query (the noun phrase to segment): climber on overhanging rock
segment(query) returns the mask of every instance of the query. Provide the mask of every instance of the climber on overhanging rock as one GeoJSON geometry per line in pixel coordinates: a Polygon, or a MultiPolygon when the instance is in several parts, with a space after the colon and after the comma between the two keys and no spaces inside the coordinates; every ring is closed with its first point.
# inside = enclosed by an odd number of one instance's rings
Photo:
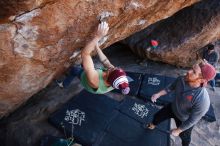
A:
{"type": "Polygon", "coordinates": [[[108,24],[105,22],[101,22],[98,27],[97,31],[95,35],[91,41],[89,41],[83,49],[81,53],[83,68],[80,66],[73,66],[70,71],[70,75],[65,78],[62,82],[58,81],[57,82],[60,87],[62,87],[66,88],[76,76],[81,80],[81,83],[84,88],[88,91],[95,94],[103,94],[108,92],[114,89],[114,88],[117,89],[121,90],[122,94],[128,94],[130,90],[127,76],[126,75],[125,71],[120,68],[114,67],[107,58],[99,47],[99,43],[98,42],[106,35],[107,35],[109,28],[108,24]],[[93,50],[96,50],[100,60],[105,68],[103,69],[95,69],[91,54],[93,50]]]}

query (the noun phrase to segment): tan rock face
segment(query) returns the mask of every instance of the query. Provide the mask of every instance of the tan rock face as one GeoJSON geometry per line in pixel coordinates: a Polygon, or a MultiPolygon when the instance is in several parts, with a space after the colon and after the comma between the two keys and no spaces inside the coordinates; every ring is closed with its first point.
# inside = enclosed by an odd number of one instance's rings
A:
{"type": "Polygon", "coordinates": [[[189,67],[195,63],[196,57],[196,52],[201,51],[200,49],[209,43],[215,42],[216,40],[220,39],[220,5],[219,0],[205,0],[196,4],[191,7],[186,8],[177,13],[168,19],[159,22],[139,32],[128,38],[124,41],[133,51],[135,53],[144,58],[148,58],[153,60],[160,61],[179,66],[189,67]],[[157,49],[149,49],[151,39],[155,39],[159,41],[159,45],[157,49]]]}
{"type": "Polygon", "coordinates": [[[77,55],[79,49],[83,47],[100,21],[97,20],[106,20],[110,25],[110,33],[103,40],[103,48],[134,33],[159,20],[169,17],[177,11],[200,0],[185,0],[178,1],[168,0],[164,1],[158,0],[75,0],[32,0],[10,1],[4,0],[0,2],[2,8],[0,11],[1,22],[0,29],[0,91],[0,117],[4,116],[11,112],[28,99],[29,97],[43,88],[50,82],[59,71],[62,71],[64,66],[70,62],[69,59],[73,52],[77,55]]]}
{"type": "Polygon", "coordinates": [[[14,19],[16,15],[20,15],[27,12],[39,7],[43,7],[45,5],[49,3],[53,3],[57,1],[58,0],[1,0],[0,3],[1,8],[0,13],[0,23],[3,23],[8,22],[13,19],[14,19]]]}

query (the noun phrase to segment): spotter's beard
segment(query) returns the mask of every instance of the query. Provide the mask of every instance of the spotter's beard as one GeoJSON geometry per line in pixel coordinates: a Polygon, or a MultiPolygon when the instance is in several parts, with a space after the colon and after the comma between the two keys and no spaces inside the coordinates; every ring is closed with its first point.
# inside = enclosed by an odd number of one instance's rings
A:
{"type": "Polygon", "coordinates": [[[187,81],[189,83],[194,83],[198,81],[198,78],[194,79],[191,79],[188,73],[185,75],[185,81],[187,81]]]}

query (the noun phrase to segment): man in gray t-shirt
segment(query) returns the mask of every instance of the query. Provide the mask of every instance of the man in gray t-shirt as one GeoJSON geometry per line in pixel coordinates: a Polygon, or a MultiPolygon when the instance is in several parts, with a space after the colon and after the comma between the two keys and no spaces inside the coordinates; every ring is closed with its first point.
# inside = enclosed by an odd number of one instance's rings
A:
{"type": "Polygon", "coordinates": [[[195,124],[205,115],[208,110],[210,105],[210,101],[208,93],[204,87],[207,85],[207,82],[214,78],[216,74],[215,68],[210,64],[206,62],[202,62],[202,63],[194,65],[187,73],[185,76],[181,76],[173,83],[163,90],[153,95],[152,95],[151,99],[154,103],[160,97],[172,91],[174,92],[174,99],[172,103],[164,107],[155,114],[154,118],[152,123],[148,125],[148,129],[154,129],[156,125],[157,125],[163,121],[170,118],[174,118],[175,122],[176,122],[177,128],[171,130],[171,134],[175,136],[179,136],[182,140],[182,146],[189,146],[191,139],[191,132],[195,124]]]}

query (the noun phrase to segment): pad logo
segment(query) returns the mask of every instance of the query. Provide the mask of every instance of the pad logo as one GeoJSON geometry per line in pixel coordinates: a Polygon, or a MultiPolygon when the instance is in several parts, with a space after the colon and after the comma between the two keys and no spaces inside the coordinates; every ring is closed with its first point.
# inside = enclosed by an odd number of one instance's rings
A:
{"type": "Polygon", "coordinates": [[[146,105],[134,103],[134,107],[133,105],[132,109],[136,115],[137,115],[142,118],[147,117],[149,110],[144,106],[146,105]]]}
{"type": "Polygon", "coordinates": [[[155,85],[160,85],[160,81],[161,80],[157,79],[157,77],[149,77],[148,80],[148,84],[155,85]]]}
{"type": "Polygon", "coordinates": [[[70,123],[70,124],[77,125],[81,126],[83,120],[84,122],[85,120],[85,112],[78,110],[80,109],[77,109],[73,110],[68,110],[66,111],[66,115],[64,119],[66,121],[70,123]]]}

